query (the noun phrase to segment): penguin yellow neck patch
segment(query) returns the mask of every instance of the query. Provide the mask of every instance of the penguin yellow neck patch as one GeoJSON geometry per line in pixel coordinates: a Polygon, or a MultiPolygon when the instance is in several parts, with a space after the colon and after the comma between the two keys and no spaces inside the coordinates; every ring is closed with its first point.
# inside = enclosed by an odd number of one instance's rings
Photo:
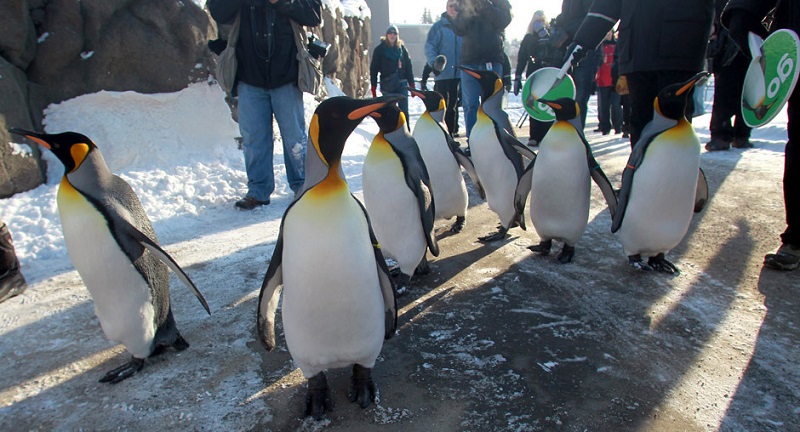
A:
{"type": "Polygon", "coordinates": [[[82,163],[84,161],[90,150],[89,144],[81,143],[79,144],[75,144],[70,147],[70,153],[74,162],[74,168],[69,172],[74,172],[82,163]]]}
{"type": "Polygon", "coordinates": [[[340,163],[336,161],[329,169],[327,175],[324,180],[319,183],[308,192],[318,197],[335,193],[336,192],[348,189],[347,184],[339,175],[339,169],[340,163]]]}

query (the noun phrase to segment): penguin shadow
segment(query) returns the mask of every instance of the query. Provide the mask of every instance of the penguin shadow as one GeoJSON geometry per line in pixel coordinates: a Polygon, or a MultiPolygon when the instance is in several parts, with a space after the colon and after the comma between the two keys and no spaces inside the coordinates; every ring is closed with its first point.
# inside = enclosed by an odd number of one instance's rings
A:
{"type": "Polygon", "coordinates": [[[792,341],[800,340],[800,331],[796,323],[797,311],[800,306],[800,289],[798,289],[796,270],[792,272],[782,272],[762,267],[758,280],[758,290],[763,297],[766,312],[760,327],[753,351],[721,424],[720,430],[796,430],[798,426],[796,403],[796,385],[798,377],[795,360],[800,358],[800,347],[792,341]],[[755,406],[760,407],[758,416],[752,416],[755,406]]]}

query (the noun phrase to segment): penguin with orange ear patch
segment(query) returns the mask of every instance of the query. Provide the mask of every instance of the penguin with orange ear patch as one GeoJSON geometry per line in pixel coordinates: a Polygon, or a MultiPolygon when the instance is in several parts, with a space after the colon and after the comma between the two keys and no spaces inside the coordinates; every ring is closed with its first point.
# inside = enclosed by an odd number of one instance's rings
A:
{"type": "Polygon", "coordinates": [[[266,349],[271,351],[275,346],[275,314],[283,291],[282,314],[286,344],[293,359],[308,380],[304,414],[319,420],[333,407],[332,396],[325,373],[328,368],[354,367],[348,398],[366,409],[375,399],[377,391],[370,374],[385,340],[392,337],[396,327],[396,309],[394,285],[366,210],[352,194],[341,172],[341,156],[348,137],[366,116],[399,100],[400,96],[385,96],[379,98],[362,100],[345,97],[332,97],[320,103],[310,121],[305,183],[300,194],[284,213],[276,245],[260,291],[257,316],[259,338],[266,349]]]}
{"type": "Polygon", "coordinates": [[[708,198],[708,189],[704,174],[700,167],[700,143],[691,124],[686,119],[684,113],[688,98],[696,82],[706,76],[707,72],[701,72],[685,82],[670,85],[661,90],[654,101],[654,119],[644,127],[641,137],[635,145],[623,172],[618,209],[613,219],[612,232],[618,232],[625,253],[628,257],[630,266],[639,270],[655,270],[667,273],[678,273],[678,268],[664,257],[667,252],[678,245],[688,231],[693,212],[700,212],[708,198]],[[646,264],[643,257],[649,257],[646,264]]]}
{"type": "Polygon", "coordinates": [[[479,71],[460,66],[460,68],[477,79],[481,87],[481,102],[477,115],[477,120],[470,133],[469,140],[472,161],[485,194],[489,208],[497,214],[500,219],[500,224],[496,232],[478,239],[484,243],[504,239],[509,229],[516,226],[526,229],[524,216],[515,205],[515,194],[519,180],[524,170],[522,154],[532,160],[535,156],[531,150],[516,139],[507,114],[502,108],[503,83],[499,76],[491,71],[479,71]]]}
{"type": "Polygon", "coordinates": [[[434,233],[435,203],[427,170],[414,138],[408,133],[405,116],[396,104],[389,104],[370,114],[380,127],[380,131],[373,139],[363,164],[363,182],[364,203],[384,256],[396,260],[400,272],[396,286],[397,296],[403,295],[409,288],[413,274],[428,274],[430,270],[426,256],[428,249],[435,257],[440,253],[434,233]]]}
{"type": "Polygon", "coordinates": [[[485,199],[484,192],[478,179],[473,163],[450,135],[444,122],[445,104],[444,99],[439,93],[432,91],[418,91],[408,88],[412,95],[420,98],[427,109],[419,118],[415,124],[413,135],[429,173],[434,199],[436,203],[436,219],[449,219],[456,216],[456,220],[451,228],[451,232],[458,233],[464,228],[468,205],[468,194],[461,168],[465,170],[477,188],[480,196],[485,199]]]}
{"type": "Polygon", "coordinates": [[[168,268],[172,269],[193,292],[209,314],[209,308],[204,298],[178,264],[160,247],[154,230],[137,196],[128,184],[109,170],[96,144],[82,134],[71,132],[56,134],[44,134],[12,128],[11,132],[31,139],[54,153],[66,168],[58,191],[57,203],[68,254],[92,297],[95,311],[105,334],[109,339],[123,344],[133,357],[129,362],[107,373],[100,381],[114,383],[120,382],[141,370],[147,357],[159,354],[168,346],[182,351],[189,346],[177,330],[170,305],[168,268]]]}

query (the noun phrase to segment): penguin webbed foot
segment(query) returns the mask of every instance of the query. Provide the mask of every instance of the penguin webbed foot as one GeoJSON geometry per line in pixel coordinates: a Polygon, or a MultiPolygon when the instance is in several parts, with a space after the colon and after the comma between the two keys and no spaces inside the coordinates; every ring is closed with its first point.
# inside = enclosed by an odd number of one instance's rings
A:
{"type": "Polygon", "coordinates": [[[422,259],[415,270],[414,275],[422,275],[422,276],[430,274],[431,270],[427,259],[424,255],[422,259]]]}
{"type": "Polygon", "coordinates": [[[628,256],[629,263],[630,267],[636,270],[643,271],[652,271],[653,269],[652,267],[643,261],[641,255],[637,254],[635,255],[628,256]]]}
{"type": "Polygon", "coordinates": [[[671,274],[676,274],[680,273],[679,269],[672,263],[666,259],[664,253],[660,253],[655,256],[649,258],[648,263],[653,269],[659,272],[671,274]]]}
{"type": "Polygon", "coordinates": [[[558,261],[564,264],[572,262],[574,255],[575,251],[575,247],[564,244],[561,252],[557,257],[558,261]]]}
{"type": "Polygon", "coordinates": [[[454,234],[459,233],[464,229],[465,225],[465,216],[457,216],[455,222],[450,229],[450,232],[454,234]]]}
{"type": "Polygon", "coordinates": [[[145,360],[144,358],[140,358],[132,357],[129,362],[106,373],[99,381],[99,382],[115,384],[120,382],[132,376],[143,368],[145,360]]]}
{"type": "Polygon", "coordinates": [[[368,407],[371,403],[375,401],[377,394],[377,389],[371,377],[371,369],[355,364],[353,368],[353,374],[351,378],[351,384],[348,393],[348,398],[350,402],[358,402],[358,405],[363,409],[368,407]]]}
{"type": "Polygon", "coordinates": [[[502,226],[498,226],[498,232],[481,237],[477,238],[480,242],[487,243],[496,241],[504,239],[506,236],[509,229],[502,226]]]}
{"type": "Polygon", "coordinates": [[[552,245],[552,240],[543,240],[537,245],[529,246],[528,249],[539,254],[541,256],[548,256],[550,253],[552,245]]]}
{"type": "Polygon", "coordinates": [[[410,291],[411,287],[411,276],[401,273],[399,273],[395,278],[395,297],[398,298],[402,297],[410,291]]]}
{"type": "Polygon", "coordinates": [[[305,405],[302,417],[312,416],[317,421],[322,420],[326,412],[333,410],[334,405],[330,389],[328,386],[327,379],[323,371],[308,379],[308,388],[306,396],[305,405]]]}

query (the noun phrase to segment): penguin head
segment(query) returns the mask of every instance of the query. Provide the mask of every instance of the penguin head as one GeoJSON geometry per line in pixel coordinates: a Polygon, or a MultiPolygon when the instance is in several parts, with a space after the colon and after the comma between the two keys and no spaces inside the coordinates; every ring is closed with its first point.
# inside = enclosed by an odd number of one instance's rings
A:
{"type": "Polygon", "coordinates": [[[399,101],[404,96],[384,96],[372,99],[356,99],[344,96],[328,98],[319,104],[312,117],[309,128],[309,138],[317,155],[329,168],[340,161],[346,140],[364,118],[373,112],[385,106],[399,101]]]}
{"type": "Polygon", "coordinates": [[[700,72],[685,82],[672,84],[665,87],[660,91],[654,102],[654,107],[656,111],[664,117],[677,120],[685,117],[685,111],[690,91],[699,81],[709,75],[707,72],[700,72]]]}
{"type": "Polygon", "coordinates": [[[414,96],[419,97],[423,102],[425,106],[426,111],[431,112],[441,111],[446,109],[444,98],[440,93],[433,91],[420,91],[410,88],[409,89],[410,93],[414,96]]]}
{"type": "Polygon", "coordinates": [[[538,101],[547,105],[552,108],[558,121],[568,121],[577,118],[580,114],[580,108],[574,99],[565,97],[552,100],[539,99],[538,101]]]}
{"type": "Polygon", "coordinates": [[[478,80],[481,88],[481,96],[482,100],[485,100],[503,89],[503,84],[501,79],[494,71],[478,70],[471,69],[463,66],[458,67],[471,76],[478,80]]]}
{"type": "Polygon", "coordinates": [[[65,167],[65,172],[69,173],[73,172],[79,168],[90,152],[94,151],[98,148],[87,136],[74,132],[67,132],[56,134],[47,134],[28,131],[23,129],[14,128],[9,130],[12,133],[23,136],[39,144],[48,149],[62,162],[65,167]]]}
{"type": "Polygon", "coordinates": [[[396,103],[390,103],[369,114],[369,116],[373,117],[383,133],[390,133],[401,128],[405,128],[406,118],[405,120],[405,115],[396,103]]]}

